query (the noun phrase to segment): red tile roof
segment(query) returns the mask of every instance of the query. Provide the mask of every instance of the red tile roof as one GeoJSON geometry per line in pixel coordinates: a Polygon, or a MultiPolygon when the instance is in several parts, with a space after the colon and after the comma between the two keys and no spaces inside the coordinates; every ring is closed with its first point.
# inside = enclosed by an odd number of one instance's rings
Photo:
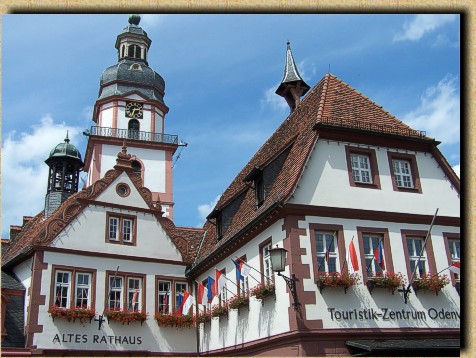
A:
{"type": "Polygon", "coordinates": [[[217,241],[215,224],[207,222],[204,227],[207,231],[207,235],[197,261],[197,265],[201,262],[207,262],[216,250],[225,246],[239,234],[242,235],[247,228],[259,219],[268,210],[272,207],[289,200],[293,193],[317,138],[316,124],[337,127],[348,127],[405,137],[412,137],[427,141],[431,139],[414,130],[335,76],[329,73],[324,76],[321,80],[308,94],[297,107],[263,145],[235,178],[222,195],[214,210],[221,210],[240,194],[245,196],[239,208],[221,239],[217,241]],[[255,167],[262,168],[280,153],[290,145],[290,152],[263,204],[257,209],[253,190],[243,181],[255,167]]]}

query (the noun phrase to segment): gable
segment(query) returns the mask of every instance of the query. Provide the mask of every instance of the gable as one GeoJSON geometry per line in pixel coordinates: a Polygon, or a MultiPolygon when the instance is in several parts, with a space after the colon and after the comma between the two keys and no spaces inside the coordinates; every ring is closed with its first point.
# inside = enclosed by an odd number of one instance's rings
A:
{"type": "MultiPolygon", "coordinates": [[[[112,205],[120,205],[145,209],[149,209],[149,206],[146,202],[129,176],[126,172],[122,172],[96,197],[96,201],[108,203],[112,205]]],[[[135,173],[130,175],[136,175],[135,173]]]]}

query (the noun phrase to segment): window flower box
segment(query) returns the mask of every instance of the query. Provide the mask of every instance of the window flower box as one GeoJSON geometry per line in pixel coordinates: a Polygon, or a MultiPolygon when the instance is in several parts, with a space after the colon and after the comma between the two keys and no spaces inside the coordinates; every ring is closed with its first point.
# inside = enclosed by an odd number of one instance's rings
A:
{"type": "Polygon", "coordinates": [[[147,313],[143,311],[137,310],[117,309],[111,310],[106,310],[104,314],[108,321],[108,323],[111,321],[115,321],[119,322],[123,324],[127,323],[128,325],[132,322],[140,321],[142,325],[147,318],[147,313]]]}
{"type": "Polygon", "coordinates": [[[432,276],[430,272],[428,275],[423,275],[417,279],[412,282],[412,287],[416,295],[418,291],[422,291],[420,290],[426,291],[428,290],[433,292],[437,295],[441,291],[443,287],[447,285],[450,281],[447,275],[433,275],[432,276]]]}
{"type": "Polygon", "coordinates": [[[228,306],[226,305],[219,305],[217,304],[213,306],[211,310],[211,316],[214,317],[218,317],[227,316],[228,314],[228,306]]]}
{"type": "Polygon", "coordinates": [[[369,276],[366,284],[368,289],[371,295],[374,288],[386,288],[390,290],[393,296],[395,291],[399,288],[404,288],[406,283],[405,279],[401,273],[387,273],[383,274],[380,272],[373,276],[369,276]]]}
{"type": "Polygon", "coordinates": [[[249,296],[245,295],[237,295],[228,300],[228,307],[231,309],[238,309],[244,307],[248,307],[249,310],[249,296]]]}
{"type": "Polygon", "coordinates": [[[334,272],[330,273],[322,272],[318,274],[317,284],[320,294],[325,287],[343,287],[345,293],[347,293],[347,289],[352,286],[359,283],[359,278],[358,274],[350,274],[346,272],[341,273],[339,272],[334,272]]]}
{"type": "Polygon", "coordinates": [[[55,318],[60,318],[65,319],[70,322],[72,321],[74,322],[78,319],[82,325],[89,319],[90,324],[93,318],[94,318],[96,313],[94,308],[84,307],[66,308],[55,306],[48,309],[48,311],[54,322],[55,318]]]}
{"type": "Polygon", "coordinates": [[[275,289],[275,283],[271,281],[269,282],[264,284],[260,284],[251,289],[250,294],[251,296],[255,296],[256,299],[258,299],[262,300],[262,305],[264,305],[264,299],[272,295],[276,298],[275,289]]]}
{"type": "Polygon", "coordinates": [[[212,316],[210,312],[199,312],[195,317],[195,322],[196,320],[197,324],[211,322],[211,318],[212,316]]]}
{"type": "Polygon", "coordinates": [[[194,319],[192,315],[179,315],[176,313],[164,313],[161,311],[156,313],[154,317],[158,325],[162,327],[168,327],[187,328],[191,328],[194,323],[194,319]]]}

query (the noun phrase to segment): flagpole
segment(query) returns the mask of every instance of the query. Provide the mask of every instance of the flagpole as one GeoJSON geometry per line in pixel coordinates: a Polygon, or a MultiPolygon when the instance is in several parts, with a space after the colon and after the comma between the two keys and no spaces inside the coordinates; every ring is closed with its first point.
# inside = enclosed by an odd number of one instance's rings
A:
{"type": "MultiPolygon", "coordinates": [[[[236,256],[235,256],[239,261],[244,263],[244,264],[248,266],[252,269],[256,271],[258,273],[264,278],[266,278],[265,275],[258,270],[253,267],[245,262],[244,260],[236,256]]],[[[249,274],[248,275],[250,276],[259,283],[262,283],[259,281],[249,274]]]]}
{"type": "Polygon", "coordinates": [[[407,287],[407,288],[403,290],[405,304],[407,304],[408,300],[408,294],[409,296],[411,286],[420,262],[422,256],[425,249],[426,243],[429,237],[437,215],[439,208],[437,208],[432,220],[431,223],[430,227],[428,231],[421,249],[419,257],[416,263],[407,287]]]}
{"type": "MultiPolygon", "coordinates": [[[[367,265],[367,269],[366,272],[368,273],[370,268],[372,264],[375,259],[375,249],[373,249],[373,252],[372,259],[368,266],[367,265]]],[[[380,238],[379,243],[378,242],[377,247],[379,246],[383,239],[384,238],[380,238]]]]}
{"type": "Polygon", "coordinates": [[[239,291],[240,289],[243,291],[241,292],[245,293],[244,289],[243,289],[232,280],[225,276],[226,279],[235,285],[238,289],[239,291]]]}
{"type": "Polygon", "coordinates": [[[429,277],[432,278],[438,276],[440,273],[448,269],[454,265],[452,264],[450,265],[444,269],[435,274],[429,277]]]}
{"type": "Polygon", "coordinates": [[[330,247],[331,247],[335,237],[336,237],[337,231],[335,231],[333,235],[332,239],[330,243],[327,247],[326,253],[319,264],[318,268],[317,272],[318,270],[318,277],[319,275],[319,269],[321,268],[322,264],[324,261],[327,255],[327,253],[330,249],[330,247]]]}

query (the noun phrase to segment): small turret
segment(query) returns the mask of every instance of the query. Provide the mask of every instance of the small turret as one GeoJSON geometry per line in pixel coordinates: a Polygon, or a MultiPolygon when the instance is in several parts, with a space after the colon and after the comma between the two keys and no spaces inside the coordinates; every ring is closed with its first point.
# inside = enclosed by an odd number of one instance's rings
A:
{"type": "Polygon", "coordinates": [[[68,132],[63,143],[58,144],[50,153],[49,157],[45,162],[49,167],[49,175],[47,191],[45,202],[45,218],[47,218],[70,196],[78,191],[79,173],[85,164],[82,161],[80,152],[73,144],[69,144],[68,132]]]}
{"type": "Polygon", "coordinates": [[[301,97],[305,95],[310,88],[300,75],[296,66],[292,53],[289,40],[287,43],[286,60],[283,79],[282,79],[281,83],[275,93],[285,98],[290,108],[290,110],[292,113],[299,103],[301,97]]]}

